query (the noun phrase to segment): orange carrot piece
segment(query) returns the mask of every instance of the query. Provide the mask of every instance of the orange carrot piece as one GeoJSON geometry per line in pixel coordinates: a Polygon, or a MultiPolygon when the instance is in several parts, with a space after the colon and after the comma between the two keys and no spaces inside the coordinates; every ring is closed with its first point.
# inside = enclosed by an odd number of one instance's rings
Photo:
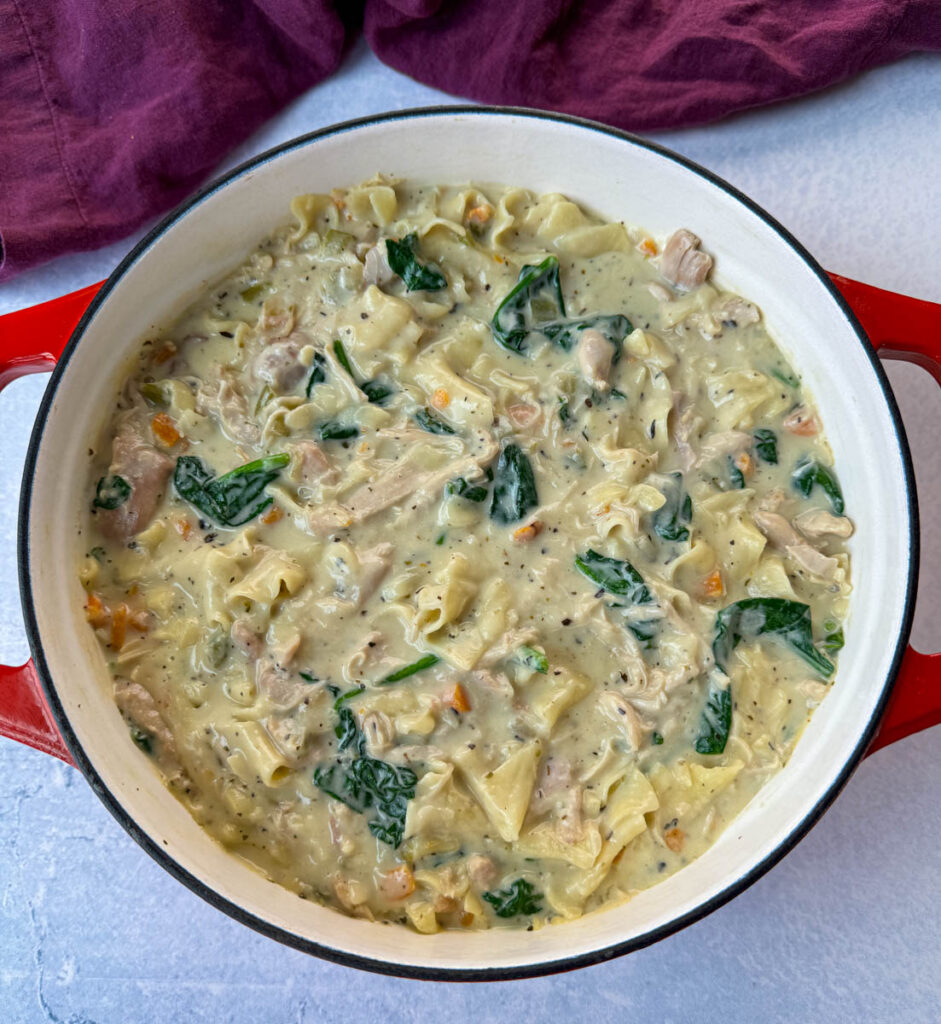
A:
{"type": "Polygon", "coordinates": [[[656,256],[658,252],[658,248],[656,243],[651,237],[645,237],[640,242],[637,247],[644,255],[649,257],[656,256]]]}
{"type": "Polygon", "coordinates": [[[168,361],[177,351],[177,346],[171,341],[166,341],[157,351],[152,360],[159,365],[168,361]]]}
{"type": "Polygon", "coordinates": [[[111,620],[111,614],[109,609],[104,605],[99,597],[93,593],[89,593],[86,598],[85,611],[86,619],[95,629],[107,626],[111,620]]]}
{"type": "Polygon", "coordinates": [[[718,568],[705,577],[702,583],[702,592],[705,597],[709,598],[722,596],[725,591],[721,572],[718,568]]]}
{"type": "Polygon", "coordinates": [[[460,713],[463,713],[471,710],[471,706],[466,692],[460,683],[456,683],[451,693],[445,697],[444,703],[460,713]]]}
{"type": "Polygon", "coordinates": [[[156,440],[163,446],[169,448],[179,443],[182,438],[173,420],[168,414],[162,412],[155,415],[151,422],[151,430],[156,440]]]}
{"type": "Polygon", "coordinates": [[[280,506],[274,504],[260,517],[262,522],[269,525],[276,523],[282,519],[284,514],[280,506]]]}
{"type": "Polygon", "coordinates": [[[733,460],[735,466],[741,473],[744,478],[750,477],[754,471],[754,461],[750,455],[746,452],[741,452],[733,460]]]}
{"type": "Polygon", "coordinates": [[[664,835],[664,840],[666,844],[673,852],[678,853],[682,850],[686,837],[684,832],[676,826],[667,830],[664,835]]]}
{"type": "Polygon", "coordinates": [[[473,208],[467,212],[466,219],[473,226],[480,227],[489,222],[493,215],[493,207],[488,203],[483,203],[473,208]]]}
{"type": "Polygon", "coordinates": [[[513,538],[516,542],[523,543],[529,542],[533,539],[542,531],[543,525],[541,521],[537,520],[533,520],[532,522],[516,529],[513,533],[513,538]]]}
{"type": "Polygon", "coordinates": [[[441,410],[446,408],[450,403],[450,394],[443,388],[437,388],[434,392],[431,398],[431,404],[437,409],[441,410]]]}
{"type": "Polygon", "coordinates": [[[127,605],[122,603],[116,608],[112,610],[110,645],[112,651],[119,651],[123,646],[125,641],[128,612],[127,605]]]}

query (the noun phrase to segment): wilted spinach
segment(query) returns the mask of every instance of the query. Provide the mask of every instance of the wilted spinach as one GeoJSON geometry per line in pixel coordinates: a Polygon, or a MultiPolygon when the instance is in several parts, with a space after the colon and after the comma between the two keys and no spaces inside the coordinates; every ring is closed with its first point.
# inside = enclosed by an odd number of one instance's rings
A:
{"type": "Polygon", "coordinates": [[[652,523],[655,533],[662,539],[670,541],[686,541],[689,537],[689,531],[686,526],[692,519],[692,500],[683,487],[683,477],[680,472],[669,473],[669,482],[660,489],[666,500],[664,505],[655,512],[652,523]]]}
{"type": "Polygon", "coordinates": [[[752,433],[755,440],[755,449],[758,455],[764,462],[774,465],[778,463],[777,439],[775,433],[771,429],[765,428],[759,428],[752,433]]]}
{"type": "Polygon", "coordinates": [[[548,660],[545,653],[537,649],[527,645],[521,645],[516,652],[516,657],[519,662],[539,673],[544,675],[548,673],[548,660]]]}
{"type": "Polygon", "coordinates": [[[742,640],[752,640],[764,635],[776,637],[789,646],[825,678],[834,672],[835,665],[819,651],[813,641],[811,613],[809,605],[787,599],[760,597],[746,599],[730,604],[718,613],[713,648],[716,664],[724,671],[733,651],[742,640]]]}
{"type": "Polygon", "coordinates": [[[445,276],[435,267],[422,264],[415,255],[415,248],[417,244],[417,234],[411,233],[400,240],[386,239],[387,256],[390,268],[402,279],[408,291],[425,290],[437,290],[445,287],[447,283],[445,276]]]}
{"type": "Polygon", "coordinates": [[[723,752],[727,743],[732,721],[732,697],[730,688],[713,685],[710,689],[701,715],[699,733],[695,742],[695,749],[699,754],[715,755],[723,752]]]}
{"type": "Polygon", "coordinates": [[[100,478],[96,487],[96,495],[92,503],[94,507],[106,510],[113,510],[124,504],[130,496],[132,489],[129,483],[122,477],[118,475],[100,478]]]}
{"type": "Polygon", "coordinates": [[[579,571],[595,584],[610,593],[623,597],[631,604],[652,604],[653,598],[641,575],[629,562],[606,557],[590,549],[583,555],[576,555],[575,564],[579,571]]]}
{"type": "Polygon", "coordinates": [[[409,767],[397,766],[366,756],[361,756],[349,761],[340,761],[329,766],[320,766],[315,769],[313,779],[316,786],[358,813],[369,814],[368,828],[373,836],[395,848],[402,844],[408,801],[414,797],[417,777],[409,767]]]}
{"type": "Polygon", "coordinates": [[[492,905],[497,916],[503,918],[509,918],[521,915],[531,915],[540,912],[542,908],[542,896],[526,879],[517,879],[506,889],[482,893],[482,898],[492,905]]]}
{"type": "Polygon", "coordinates": [[[834,513],[840,516],[844,515],[845,505],[840,487],[832,471],[827,467],[808,457],[804,457],[797,465],[792,475],[792,484],[805,498],[809,498],[815,485],[819,486],[824,492],[828,498],[834,513]]]}
{"type": "Polygon", "coordinates": [[[311,372],[306,385],[305,392],[305,396],[309,398],[315,386],[326,381],[326,358],[319,352],[315,352],[311,372]]]}
{"type": "Polygon", "coordinates": [[[453,435],[457,432],[451,426],[432,414],[426,407],[415,413],[414,418],[419,427],[428,432],[441,435],[453,435]]]}
{"type": "Polygon", "coordinates": [[[495,469],[492,501],[489,515],[494,521],[504,524],[508,524],[519,521],[533,508],[538,505],[538,496],[534,474],[530,461],[524,452],[516,444],[507,444],[501,452],[495,469]]]}
{"type": "Polygon", "coordinates": [[[432,654],[428,654],[423,656],[416,661],[405,666],[387,675],[380,680],[377,685],[386,685],[396,683],[417,673],[433,666],[441,660],[437,655],[432,654]]]}
{"type": "Polygon", "coordinates": [[[288,464],[290,457],[286,452],[252,461],[219,477],[214,477],[213,472],[202,460],[194,456],[182,456],[177,459],[174,475],[174,485],[178,494],[214,523],[229,527],[240,526],[254,518],[272,503],[272,498],[264,494],[265,487],[277,478],[281,469],[288,464]]]}

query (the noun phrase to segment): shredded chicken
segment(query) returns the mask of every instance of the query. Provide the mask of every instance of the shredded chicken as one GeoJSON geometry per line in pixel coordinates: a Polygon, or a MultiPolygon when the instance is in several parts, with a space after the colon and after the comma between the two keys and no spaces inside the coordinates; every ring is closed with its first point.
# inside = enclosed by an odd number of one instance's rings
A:
{"type": "Polygon", "coordinates": [[[849,538],[854,532],[853,522],[846,516],[836,516],[823,509],[811,509],[796,516],[793,521],[798,530],[810,539],[816,539],[828,536],[834,536],[842,538],[849,538]]]}
{"type": "Polygon", "coordinates": [[[364,269],[363,280],[365,285],[385,285],[394,279],[396,275],[389,265],[386,245],[384,239],[366,251],[364,262],[364,269]]]}
{"type": "Polygon", "coordinates": [[[690,290],[699,286],[705,281],[713,265],[713,258],[699,249],[700,239],[687,229],[680,229],[672,234],[666,243],[660,263],[661,274],[667,281],[683,290],[690,290]]]}
{"type": "Polygon", "coordinates": [[[364,521],[381,511],[410,497],[415,504],[424,504],[436,498],[447,482],[458,477],[473,478],[496,455],[499,445],[496,440],[492,439],[485,449],[478,455],[466,454],[439,469],[424,470],[400,464],[393,465],[373,480],[360,486],[342,505],[317,506],[308,513],[307,527],[314,536],[324,536],[364,521]]]}
{"type": "Polygon", "coordinates": [[[362,730],[366,740],[366,745],[370,756],[378,757],[391,746],[395,739],[395,730],[391,721],[386,713],[379,711],[372,711],[365,715],[362,722],[362,730]]]}
{"type": "Polygon", "coordinates": [[[752,435],[739,431],[732,430],[708,435],[702,440],[699,453],[695,459],[694,466],[701,466],[716,458],[726,455],[746,451],[752,443],[752,435]]]}
{"type": "Polygon", "coordinates": [[[315,441],[308,439],[304,439],[293,443],[288,446],[291,456],[289,475],[292,479],[309,484],[314,482],[323,483],[334,483],[339,477],[339,471],[333,466],[328,457],[315,441]]]}
{"type": "Polygon", "coordinates": [[[602,693],[598,700],[599,707],[610,718],[619,724],[632,748],[637,751],[641,748],[645,734],[649,729],[642,720],[637,712],[629,702],[614,690],[607,690],[602,693]]]}
{"type": "Polygon", "coordinates": [[[824,579],[831,579],[839,565],[837,559],[823,554],[811,545],[799,534],[785,517],[773,510],[779,506],[783,496],[778,492],[770,492],[768,496],[760,503],[754,514],[755,524],[775,546],[782,550],[802,568],[811,574],[824,579]]]}
{"type": "Polygon", "coordinates": [[[230,375],[223,371],[218,378],[208,380],[198,391],[196,397],[196,410],[202,414],[212,416],[220,425],[227,436],[234,441],[254,444],[259,441],[261,433],[259,426],[250,415],[246,398],[235,385],[230,375]]]}
{"type": "Polygon", "coordinates": [[[306,344],[306,340],[293,337],[273,341],[260,351],[252,362],[252,372],[255,378],[268,384],[276,394],[284,394],[292,391],[308,372],[306,367],[301,363],[299,358],[301,345],[306,344]]]}
{"type": "Polygon", "coordinates": [[[601,393],[606,392],[609,387],[609,379],[615,352],[613,344],[599,331],[591,327],[580,332],[576,351],[577,361],[582,374],[588,384],[601,393]]]}
{"type": "Polygon", "coordinates": [[[130,485],[131,491],[126,500],[115,509],[97,509],[97,516],[102,533],[115,540],[127,541],[142,530],[150,521],[162,496],[173,465],[172,459],[146,442],[129,421],[114,439],[109,474],[120,476],[130,485]]]}
{"type": "Polygon", "coordinates": [[[760,312],[756,306],[738,296],[729,295],[723,297],[717,305],[712,310],[714,316],[724,325],[735,327],[745,326],[760,322],[760,312]]]}
{"type": "Polygon", "coordinates": [[[118,676],[114,682],[114,692],[115,700],[124,717],[147,736],[157,741],[153,753],[155,759],[169,779],[177,779],[183,772],[175,739],[166,722],[153,696],[143,685],[118,676]]]}
{"type": "Polygon", "coordinates": [[[264,640],[251,626],[247,620],[239,618],[233,621],[230,632],[231,638],[236,647],[251,661],[256,661],[260,656],[264,647],[264,640]]]}
{"type": "Polygon", "coordinates": [[[541,418],[542,413],[539,407],[527,403],[521,402],[508,406],[507,411],[508,417],[515,428],[524,430],[532,428],[541,418]]]}

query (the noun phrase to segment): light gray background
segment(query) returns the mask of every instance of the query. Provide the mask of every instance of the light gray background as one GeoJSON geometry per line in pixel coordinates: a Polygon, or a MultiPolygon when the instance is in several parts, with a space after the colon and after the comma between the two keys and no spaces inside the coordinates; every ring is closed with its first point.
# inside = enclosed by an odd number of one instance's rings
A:
{"type": "MultiPolygon", "coordinates": [[[[728,906],[674,937],[613,963],[550,979],[486,985],[437,985],[382,978],[323,963],[263,938],[212,909],[157,867],[108,815],[77,772],[34,751],[0,739],[0,1021],[137,1022],[465,1021],[793,1021],[938,1021],[941,1017],[941,857],[941,728],[880,751],[862,765],[839,800],[806,840],[767,876],[728,906]]],[[[715,126],[660,134],[657,139],[707,166],[747,192],[793,230],[826,267],[872,283],[941,302],[941,238],[941,62],[919,55],[820,95],[740,116],[715,126]]],[[[227,166],[305,131],[368,113],[451,100],[382,66],[361,45],[334,78],[304,96],[233,155],[227,166]]],[[[916,631],[919,647],[938,649],[939,467],[936,438],[941,434],[941,393],[922,371],[891,363],[889,370],[914,447],[926,547],[916,631]]],[[[15,577],[15,512],[26,443],[46,378],[32,377],[11,385],[0,401],[0,661],[17,664],[27,657],[15,577]]],[[[0,314],[55,296],[106,276],[131,241],[93,253],[67,257],[0,287],[0,314]]]]}

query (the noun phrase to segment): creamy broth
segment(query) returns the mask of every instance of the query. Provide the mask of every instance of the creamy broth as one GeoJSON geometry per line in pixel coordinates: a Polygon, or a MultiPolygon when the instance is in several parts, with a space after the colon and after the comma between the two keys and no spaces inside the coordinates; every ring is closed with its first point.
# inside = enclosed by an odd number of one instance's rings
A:
{"type": "Polygon", "coordinates": [[[345,912],[434,932],[441,928],[536,927],[612,904],[664,878],[701,854],[787,758],[832,678],[849,596],[848,520],[817,411],[751,303],[712,284],[712,259],[686,230],[661,240],[590,214],[564,197],[499,186],[432,187],[382,179],[292,202],[293,224],[279,230],[172,325],[144,340],[91,462],[82,578],[88,619],[100,638],[130,735],[207,832],[281,885],[345,912]]]}

